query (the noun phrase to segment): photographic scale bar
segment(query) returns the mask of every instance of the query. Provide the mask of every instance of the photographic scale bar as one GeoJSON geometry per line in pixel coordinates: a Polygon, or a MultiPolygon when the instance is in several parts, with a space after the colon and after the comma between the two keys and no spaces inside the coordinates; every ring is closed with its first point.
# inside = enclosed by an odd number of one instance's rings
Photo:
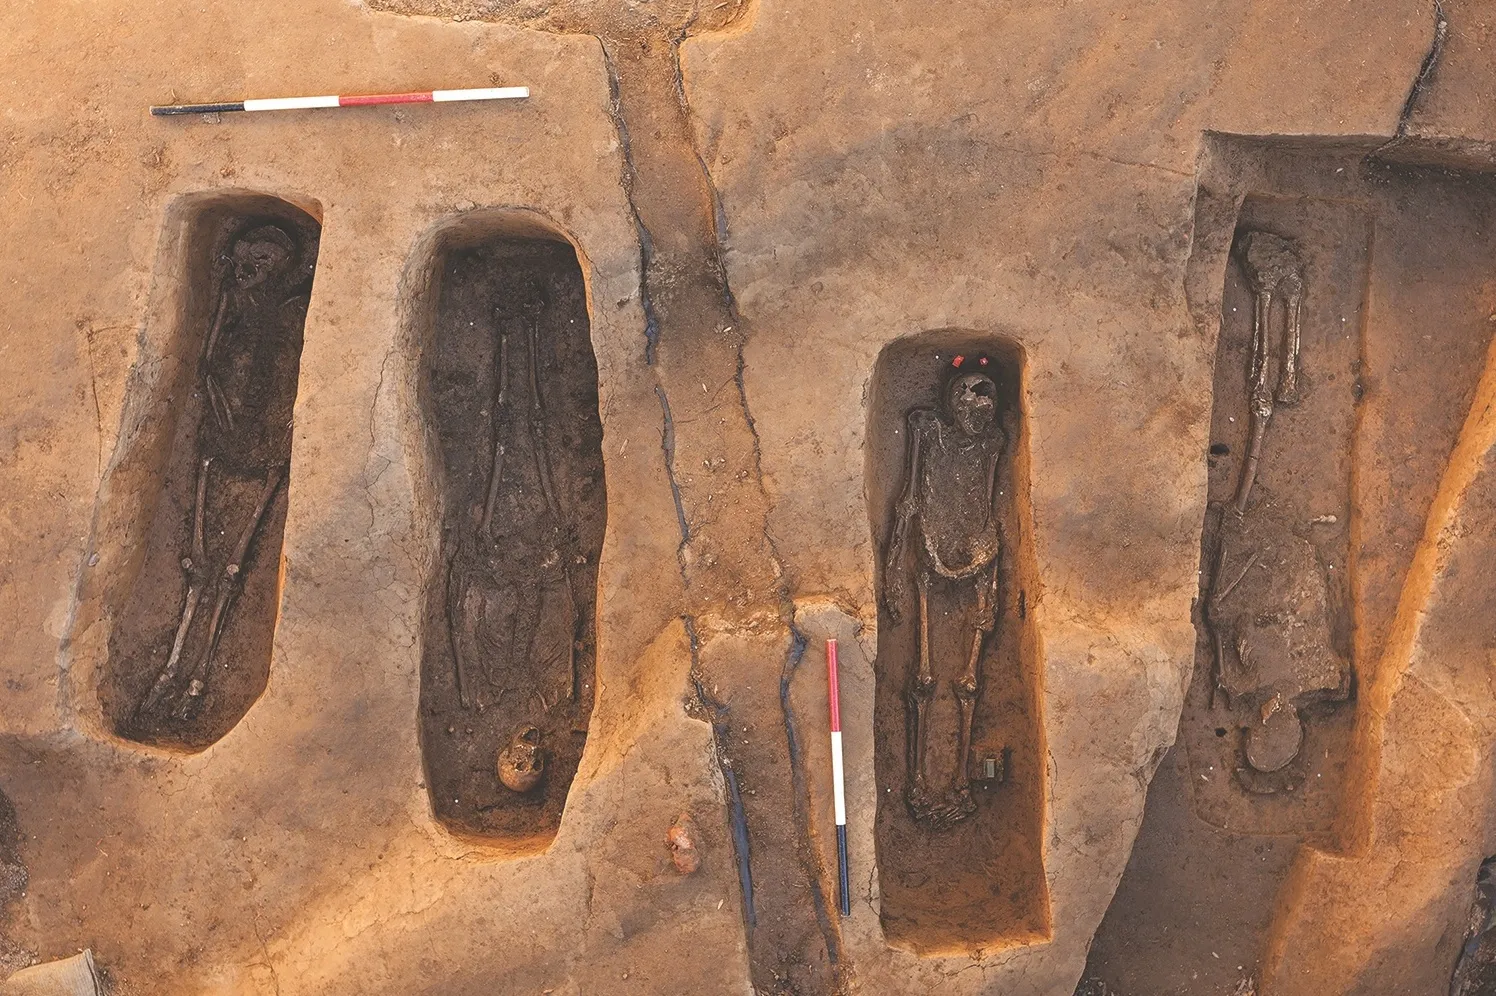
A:
{"type": "Polygon", "coordinates": [[[839,709],[839,680],[838,649],[836,639],[827,639],[826,644],[826,659],[828,675],[828,689],[833,787],[834,817],[837,845],[840,910],[844,917],[851,915],[851,904],[843,761],[839,709]]]}
{"type": "Polygon", "coordinates": [[[389,94],[340,95],[249,99],[243,101],[150,106],[152,116],[159,116],[244,111],[274,111],[399,104],[523,99],[529,96],[528,86],[440,90],[421,92],[389,94]]]}

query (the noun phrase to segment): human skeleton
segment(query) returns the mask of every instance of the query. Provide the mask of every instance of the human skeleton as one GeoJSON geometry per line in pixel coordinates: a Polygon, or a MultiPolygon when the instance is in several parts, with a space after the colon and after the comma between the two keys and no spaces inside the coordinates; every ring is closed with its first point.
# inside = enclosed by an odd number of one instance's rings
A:
{"type": "MultiPolygon", "coordinates": [[[[500,543],[495,526],[507,463],[517,443],[507,426],[518,426],[527,438],[543,503],[544,527],[530,533],[542,546],[536,567],[564,592],[567,617],[566,668],[568,679],[565,697],[574,702],[579,694],[578,656],[583,620],[573,583],[572,568],[578,561],[557,493],[550,452],[546,439],[546,408],[539,375],[539,319],[547,301],[540,287],[532,284],[521,288],[516,303],[494,313],[498,339],[494,396],[490,417],[493,446],[484,498],[475,528],[461,530],[447,569],[445,584],[447,626],[459,699],[463,708],[483,707],[485,698],[475,685],[474,664],[483,667],[486,685],[497,686],[499,665],[516,657],[532,660],[543,611],[544,586],[517,584],[504,576],[515,551],[500,543]],[[526,418],[510,418],[515,403],[510,391],[514,354],[524,352],[524,386],[528,392],[528,413],[526,418]],[[517,351],[514,339],[524,339],[517,351]]],[[[531,732],[524,742],[542,765],[537,731],[526,725],[531,732]]],[[[543,711],[554,705],[543,692],[531,692],[543,711]]],[[[514,689],[499,687],[495,702],[514,689]]]]}
{"type": "Polygon", "coordinates": [[[1250,231],[1238,241],[1236,252],[1253,297],[1252,351],[1248,376],[1250,427],[1247,449],[1232,501],[1222,510],[1207,615],[1214,646],[1215,666],[1212,703],[1218,693],[1244,698],[1255,712],[1248,726],[1243,755],[1252,769],[1267,774],[1283,769],[1299,752],[1304,734],[1297,708],[1305,697],[1343,697],[1348,673],[1330,641],[1329,590],[1312,544],[1289,527],[1275,497],[1260,489],[1252,501],[1263,458],[1264,441],[1277,406],[1298,402],[1304,267],[1294,242],[1268,232],[1250,231]],[[1273,301],[1283,299],[1283,328],[1280,336],[1272,335],[1273,301]]]}
{"type": "Polygon", "coordinates": [[[306,295],[292,295],[298,281],[296,241],[279,225],[265,223],[240,235],[220,262],[219,293],[198,365],[198,383],[211,415],[200,424],[190,548],[180,562],[187,581],[186,596],[168,658],[136,709],[137,722],[166,710],[179,721],[192,718],[201,707],[224,630],[228,625],[235,598],[243,586],[245,561],[262,522],[287,474],[284,462],[262,467],[256,454],[290,426],[267,424],[266,411],[255,411],[256,396],[284,387],[285,371],[260,361],[246,335],[248,323],[275,315],[283,328],[304,321],[306,295]],[[211,498],[211,470],[216,462],[227,475],[264,477],[260,495],[215,583],[203,540],[205,510],[211,498]],[[187,645],[205,595],[216,583],[216,596],[200,648],[188,664],[187,645]]]}
{"type": "Polygon", "coordinates": [[[886,553],[885,574],[889,584],[884,602],[896,623],[902,618],[902,604],[908,600],[906,552],[912,529],[916,540],[914,576],[917,599],[916,639],[919,659],[907,691],[910,732],[906,800],[915,818],[941,830],[975,812],[969,775],[973,720],[981,682],[980,665],[985,642],[996,627],[1002,533],[995,502],[999,467],[1008,439],[998,423],[996,382],[986,371],[989,359],[955,357],[943,397],[945,412],[919,407],[908,414],[907,474],[886,553]],[[959,727],[951,781],[941,790],[932,788],[929,764],[933,734],[930,712],[940,672],[950,668],[932,654],[931,588],[974,602],[967,611],[955,614],[968,642],[965,657],[950,686],[959,709],[959,727]]]}

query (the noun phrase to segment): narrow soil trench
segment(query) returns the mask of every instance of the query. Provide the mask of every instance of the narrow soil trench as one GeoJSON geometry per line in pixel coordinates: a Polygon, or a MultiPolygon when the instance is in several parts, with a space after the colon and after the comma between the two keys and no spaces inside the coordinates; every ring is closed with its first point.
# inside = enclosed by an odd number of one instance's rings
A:
{"type": "Polygon", "coordinates": [[[826,994],[836,990],[836,945],[795,789],[797,759],[781,694],[781,674],[798,662],[800,646],[788,627],[789,609],[780,560],[767,533],[768,498],[762,483],[756,434],[742,379],[744,332],[734,313],[718,240],[716,200],[693,140],[679,76],[676,44],[667,39],[637,38],[603,42],[616,91],[616,108],[628,146],[632,202],[641,231],[650,332],[646,343],[664,418],[663,442],[680,513],[682,539],[679,554],[693,639],[697,687],[715,725],[719,755],[729,787],[729,818],[734,821],[741,877],[754,983],[760,993],[826,994]]]}

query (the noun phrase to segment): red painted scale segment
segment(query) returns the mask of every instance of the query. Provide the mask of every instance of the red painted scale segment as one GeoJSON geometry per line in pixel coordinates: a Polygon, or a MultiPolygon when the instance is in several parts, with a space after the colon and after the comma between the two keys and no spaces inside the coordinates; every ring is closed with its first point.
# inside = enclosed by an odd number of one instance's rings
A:
{"type": "Polygon", "coordinates": [[[836,639],[827,639],[826,654],[828,674],[830,713],[830,728],[832,732],[840,732],[839,702],[838,659],[837,643],[836,639]]]}
{"type": "Polygon", "coordinates": [[[828,637],[826,644],[830,722],[830,743],[832,768],[834,824],[836,832],[840,909],[843,917],[851,916],[851,898],[846,806],[839,708],[839,673],[837,640],[828,637]]]}
{"type": "Polygon", "coordinates": [[[338,100],[339,106],[360,106],[432,102],[434,97],[432,92],[411,93],[356,95],[347,96],[339,95],[338,100]]]}

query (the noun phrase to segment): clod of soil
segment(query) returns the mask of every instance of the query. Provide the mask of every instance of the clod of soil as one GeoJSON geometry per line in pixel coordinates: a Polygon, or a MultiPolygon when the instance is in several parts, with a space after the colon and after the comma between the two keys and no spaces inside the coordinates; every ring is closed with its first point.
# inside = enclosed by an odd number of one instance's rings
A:
{"type": "Polygon", "coordinates": [[[677,872],[683,875],[693,874],[699,869],[701,861],[696,842],[698,834],[695,824],[689,814],[683,812],[667,831],[667,842],[670,849],[672,862],[677,872]]]}

